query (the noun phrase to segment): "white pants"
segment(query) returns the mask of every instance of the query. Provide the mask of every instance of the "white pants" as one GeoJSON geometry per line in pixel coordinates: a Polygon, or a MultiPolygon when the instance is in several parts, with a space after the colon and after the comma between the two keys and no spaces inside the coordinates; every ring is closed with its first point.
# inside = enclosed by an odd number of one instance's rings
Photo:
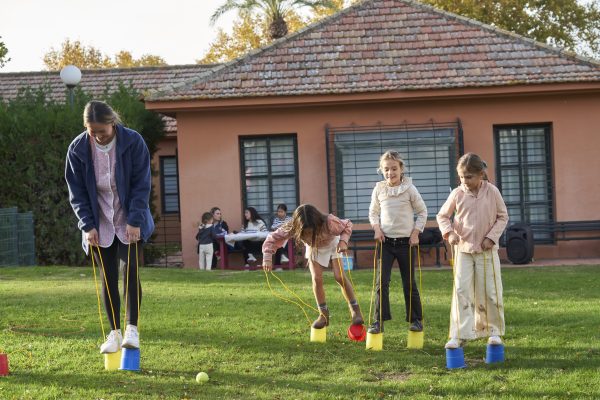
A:
{"type": "Polygon", "coordinates": [[[459,252],[455,255],[454,274],[454,291],[452,299],[450,322],[450,337],[460,339],[472,339],[489,336],[502,336],[505,332],[504,310],[502,294],[502,284],[500,272],[500,262],[497,249],[480,253],[469,253],[459,252]]]}
{"type": "Polygon", "coordinates": [[[213,248],[213,244],[199,244],[199,270],[211,270],[212,265],[212,261],[214,249],[213,248]]]}

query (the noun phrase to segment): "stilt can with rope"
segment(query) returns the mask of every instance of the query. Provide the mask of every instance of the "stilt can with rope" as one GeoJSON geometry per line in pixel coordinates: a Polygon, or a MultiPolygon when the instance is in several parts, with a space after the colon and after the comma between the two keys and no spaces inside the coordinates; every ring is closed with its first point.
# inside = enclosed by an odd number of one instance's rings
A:
{"type": "Polygon", "coordinates": [[[8,358],[7,354],[1,353],[0,354],[0,376],[5,376],[9,375],[9,367],[8,358]]]}
{"type": "Polygon", "coordinates": [[[108,353],[104,354],[104,360],[105,370],[110,371],[114,371],[119,369],[121,361],[121,351],[119,350],[118,352],[112,353],[108,353]]]}
{"type": "Polygon", "coordinates": [[[120,370],[131,371],[137,372],[140,371],[140,349],[135,349],[123,348],[122,351],[120,370]]]}
{"type": "Polygon", "coordinates": [[[412,349],[422,349],[424,344],[424,333],[423,331],[419,332],[411,331],[409,330],[408,334],[407,343],[407,348],[412,349]]]}
{"type": "Polygon", "coordinates": [[[446,349],[446,363],[447,369],[453,369],[466,368],[464,357],[464,351],[462,347],[454,349],[446,349]]]}
{"type": "Polygon", "coordinates": [[[381,351],[383,348],[383,333],[367,333],[366,338],[366,350],[381,351]]]}
{"type": "MultiPolygon", "coordinates": [[[[424,345],[424,331],[411,331],[409,328],[407,339],[407,349],[422,349],[424,345]]],[[[412,255],[413,251],[412,247],[409,251],[409,279],[410,283],[409,292],[409,314],[412,318],[412,297],[413,289],[412,284],[413,280],[412,273],[413,268],[412,265],[412,255]]],[[[423,293],[422,286],[422,277],[420,257],[420,246],[417,246],[417,255],[419,275],[419,294],[422,298],[423,293]]],[[[422,309],[423,307],[421,305],[421,312],[423,313],[422,309]]]]}
{"type": "Polygon", "coordinates": [[[502,344],[497,345],[493,344],[488,344],[486,351],[486,357],[485,361],[487,364],[504,362],[504,345],[502,344]]]}
{"type": "MultiPolygon", "coordinates": [[[[375,248],[373,264],[373,279],[369,311],[369,321],[371,321],[371,313],[375,304],[376,283],[379,281],[379,287],[381,291],[381,271],[382,243],[380,240],[375,243],[375,248]],[[377,274],[378,266],[379,264],[379,274],[377,274]]],[[[366,350],[381,351],[383,348],[383,332],[373,333],[367,331],[366,338],[366,350]]],[[[379,326],[381,327],[383,324],[381,309],[382,311],[381,302],[381,292],[379,296],[380,301],[379,308],[380,312],[378,313],[379,317],[379,326]]]]}
{"type": "Polygon", "coordinates": [[[326,342],[327,334],[327,328],[325,327],[319,329],[312,327],[311,326],[310,341],[313,342],[320,343],[324,343],[326,342]]]}

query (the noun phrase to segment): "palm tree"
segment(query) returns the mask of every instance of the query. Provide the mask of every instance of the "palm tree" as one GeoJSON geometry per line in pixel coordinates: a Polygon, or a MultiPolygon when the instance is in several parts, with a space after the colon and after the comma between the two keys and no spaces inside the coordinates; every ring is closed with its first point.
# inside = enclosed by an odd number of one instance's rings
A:
{"type": "Polygon", "coordinates": [[[214,13],[211,17],[211,24],[213,24],[225,13],[232,10],[237,10],[242,13],[250,13],[256,10],[260,10],[268,22],[270,39],[274,40],[283,37],[288,34],[288,27],[285,19],[289,12],[296,8],[309,7],[314,10],[318,8],[336,8],[335,1],[331,0],[226,0],[225,4],[221,5],[214,13]]]}

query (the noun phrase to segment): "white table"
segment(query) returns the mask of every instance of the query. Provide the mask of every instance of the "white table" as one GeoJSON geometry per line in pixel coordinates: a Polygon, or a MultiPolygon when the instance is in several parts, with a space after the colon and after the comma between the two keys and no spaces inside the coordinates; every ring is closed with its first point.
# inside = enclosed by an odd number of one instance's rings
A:
{"type": "Polygon", "coordinates": [[[242,241],[246,240],[257,241],[265,240],[270,232],[266,231],[257,231],[255,232],[242,232],[234,234],[228,234],[224,236],[224,239],[227,244],[232,246],[238,241],[242,241]]]}

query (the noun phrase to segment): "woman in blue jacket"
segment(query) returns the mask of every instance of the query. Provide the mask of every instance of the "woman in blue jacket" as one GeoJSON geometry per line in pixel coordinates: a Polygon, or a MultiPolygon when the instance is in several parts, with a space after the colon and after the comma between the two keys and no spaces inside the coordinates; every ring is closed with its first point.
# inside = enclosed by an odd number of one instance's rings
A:
{"type": "Polygon", "coordinates": [[[149,199],[151,188],[150,155],[147,147],[140,134],[123,126],[117,113],[106,103],[99,101],[90,101],[85,107],[83,117],[86,130],[75,138],[69,146],[66,161],[65,177],[69,188],[69,199],[78,221],[78,226],[82,233],[82,245],[86,254],[92,254],[98,264],[103,265],[106,281],[102,279],[104,304],[111,327],[111,331],[100,349],[101,353],[115,353],[121,348],[139,348],[138,313],[142,295],[137,268],[142,246],[135,243],[147,241],[155,228],[149,207],[149,199]],[[127,324],[124,336],[120,333],[120,299],[118,287],[119,265],[124,266],[124,279],[128,284],[124,292],[128,293],[126,316],[127,324]]]}

